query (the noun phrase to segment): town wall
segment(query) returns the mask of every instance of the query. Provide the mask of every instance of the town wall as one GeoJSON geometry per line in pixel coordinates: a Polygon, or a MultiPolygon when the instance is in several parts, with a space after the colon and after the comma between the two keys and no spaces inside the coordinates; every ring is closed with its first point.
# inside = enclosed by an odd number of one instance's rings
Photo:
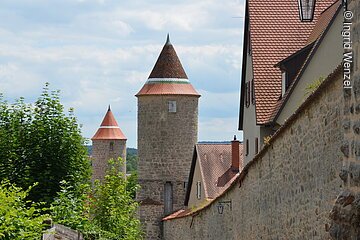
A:
{"type": "Polygon", "coordinates": [[[352,240],[356,240],[360,239],[360,58],[360,2],[357,0],[348,0],[348,10],[353,14],[353,18],[349,19],[351,15],[345,15],[348,19],[343,19],[353,25],[350,33],[352,42],[351,49],[344,49],[344,52],[352,52],[353,62],[351,63],[352,69],[350,82],[351,88],[343,88],[343,107],[344,107],[342,123],[342,130],[344,134],[344,140],[341,145],[343,163],[340,172],[340,176],[343,181],[344,187],[337,197],[335,204],[330,214],[332,221],[331,227],[329,232],[332,239],[352,240]]]}
{"type": "Polygon", "coordinates": [[[211,204],[185,217],[164,221],[164,236],[166,240],[213,239],[236,239],[247,240],[258,239],[297,240],[311,239],[315,240],[328,239],[331,222],[329,215],[338,194],[344,185],[339,176],[342,164],[342,155],[340,148],[344,140],[342,125],[343,106],[342,77],[341,69],[339,67],[300,107],[275,134],[255,158],[249,162],[241,173],[237,182],[211,204]],[[218,210],[219,203],[225,207],[221,215],[218,210]]]}

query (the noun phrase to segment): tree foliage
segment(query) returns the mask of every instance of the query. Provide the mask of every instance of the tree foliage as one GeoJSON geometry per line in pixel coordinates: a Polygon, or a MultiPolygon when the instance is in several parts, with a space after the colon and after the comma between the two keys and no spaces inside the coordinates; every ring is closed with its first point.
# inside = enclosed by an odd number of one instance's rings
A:
{"type": "Polygon", "coordinates": [[[41,95],[34,104],[26,104],[23,98],[21,98],[11,105],[0,96],[0,179],[8,179],[12,182],[25,189],[34,184],[39,183],[29,191],[29,198],[37,202],[43,201],[49,205],[53,200],[60,188],[60,181],[65,180],[73,186],[87,182],[90,176],[90,167],[79,126],[72,110],[65,114],[64,109],[59,99],[59,91],[50,91],[47,83],[41,95]]]}
{"type": "Polygon", "coordinates": [[[28,194],[32,187],[25,191],[21,189],[21,188],[9,183],[8,181],[1,181],[0,186],[0,239],[23,240],[27,240],[40,239],[43,228],[43,221],[49,216],[40,214],[42,210],[40,204],[32,203],[26,199],[28,194]]]}
{"type": "Polygon", "coordinates": [[[140,223],[136,216],[136,212],[138,205],[133,196],[139,186],[130,179],[125,179],[123,173],[119,171],[122,161],[120,160],[110,160],[108,170],[104,180],[102,182],[96,181],[91,192],[87,187],[82,188],[79,195],[79,191],[64,184],[62,185],[62,189],[51,207],[51,214],[54,221],[81,231],[89,239],[108,239],[106,240],[118,239],[137,240],[142,238],[140,223]]]}
{"type": "Polygon", "coordinates": [[[124,177],[123,173],[119,171],[122,161],[118,160],[109,160],[109,168],[103,182],[96,181],[93,195],[94,203],[92,210],[94,218],[91,220],[101,229],[101,233],[104,239],[123,239],[136,240],[141,238],[140,224],[139,220],[135,216],[138,205],[133,199],[130,193],[136,191],[137,185],[133,186],[131,190],[127,188],[128,182],[124,177]]]}
{"type": "Polygon", "coordinates": [[[127,153],[126,160],[126,171],[130,173],[135,172],[137,171],[138,157],[137,155],[132,153],[132,151],[128,151],[127,153]]]}

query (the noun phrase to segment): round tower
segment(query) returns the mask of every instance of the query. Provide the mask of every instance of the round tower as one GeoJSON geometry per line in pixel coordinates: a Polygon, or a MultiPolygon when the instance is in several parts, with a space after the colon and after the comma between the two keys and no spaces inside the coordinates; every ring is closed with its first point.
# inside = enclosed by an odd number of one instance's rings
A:
{"type": "Polygon", "coordinates": [[[105,175],[108,164],[108,160],[113,159],[117,159],[120,157],[123,159],[124,163],[120,170],[126,175],[126,140],[127,140],[125,136],[119,127],[117,122],[109,106],[108,110],[101,124],[101,125],[92,139],[92,171],[93,169],[92,178],[92,182],[97,179],[103,180],[105,175]]]}
{"type": "Polygon", "coordinates": [[[162,217],[174,211],[183,207],[194,146],[197,142],[198,124],[198,100],[200,96],[191,84],[171,43],[168,35],[167,40],[149,77],[142,89],[136,95],[138,102],[138,177],[141,188],[137,195],[137,199],[140,203],[140,219],[144,227],[147,239],[161,239],[162,235],[160,226],[162,217]]]}

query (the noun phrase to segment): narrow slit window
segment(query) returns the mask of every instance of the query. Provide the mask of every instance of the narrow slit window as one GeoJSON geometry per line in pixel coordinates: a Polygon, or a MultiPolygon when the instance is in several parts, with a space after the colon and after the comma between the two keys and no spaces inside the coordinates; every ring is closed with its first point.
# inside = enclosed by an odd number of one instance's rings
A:
{"type": "Polygon", "coordinates": [[[164,212],[166,215],[171,213],[173,210],[173,186],[171,182],[166,182],[164,188],[165,188],[164,195],[164,212]]]}
{"type": "Polygon", "coordinates": [[[114,149],[114,142],[110,142],[109,149],[111,151],[115,150],[114,149]]]}
{"type": "Polygon", "coordinates": [[[259,149],[258,148],[258,143],[259,145],[258,140],[258,138],[255,138],[255,154],[257,154],[259,149]]]}
{"type": "Polygon", "coordinates": [[[245,145],[246,149],[245,154],[247,157],[249,153],[249,141],[250,140],[246,139],[246,147],[245,145]]]}

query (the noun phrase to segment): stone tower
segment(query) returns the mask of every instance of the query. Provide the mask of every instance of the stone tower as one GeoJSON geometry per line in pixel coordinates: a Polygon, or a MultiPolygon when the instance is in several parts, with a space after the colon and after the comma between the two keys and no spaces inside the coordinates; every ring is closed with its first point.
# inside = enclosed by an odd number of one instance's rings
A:
{"type": "Polygon", "coordinates": [[[109,106],[108,110],[102,122],[100,127],[92,139],[93,146],[92,155],[92,168],[93,172],[92,177],[92,182],[96,179],[102,180],[104,178],[109,159],[118,159],[120,156],[123,160],[124,164],[121,170],[125,175],[126,171],[126,140],[127,140],[125,136],[119,127],[117,122],[109,106]]]}
{"type": "Polygon", "coordinates": [[[161,222],[162,217],[174,211],[183,207],[194,146],[197,142],[198,122],[198,100],[200,96],[190,83],[173,47],[168,36],[167,40],[149,77],[142,89],[137,93],[138,103],[138,154],[139,158],[138,169],[138,177],[141,188],[137,195],[137,199],[140,203],[140,218],[146,234],[146,239],[162,239],[161,222]]]}

